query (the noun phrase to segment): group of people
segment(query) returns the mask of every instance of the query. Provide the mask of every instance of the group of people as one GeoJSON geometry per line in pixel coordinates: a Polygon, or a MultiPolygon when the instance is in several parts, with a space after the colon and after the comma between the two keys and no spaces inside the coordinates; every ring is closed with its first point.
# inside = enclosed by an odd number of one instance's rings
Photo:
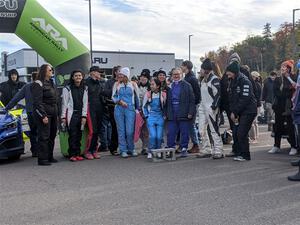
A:
{"type": "Polygon", "coordinates": [[[87,79],[81,70],[75,70],[71,72],[69,81],[59,95],[53,79],[53,68],[47,64],[41,66],[38,72],[32,74],[33,83],[27,84],[18,81],[19,76],[16,70],[10,71],[8,81],[0,85],[1,99],[7,110],[15,106],[20,99],[25,98],[28,117],[31,130],[30,138],[32,155],[38,158],[38,165],[50,165],[58,161],[53,157],[53,153],[58,127],[65,128],[69,135],[69,159],[73,162],[86,159],[91,160],[100,158],[99,152],[109,150],[112,155],[119,155],[123,158],[134,157],[139,154],[135,147],[136,133],[142,142],[142,151],[149,159],[153,157],[153,150],[163,148],[175,148],[179,144],[178,151],[181,157],[187,157],[189,153],[195,153],[197,157],[204,158],[221,159],[225,156],[219,127],[224,111],[228,117],[233,138],[232,152],[226,156],[233,156],[235,161],[246,161],[251,159],[249,148],[249,133],[253,129],[253,140],[257,139],[258,134],[257,119],[258,112],[263,103],[266,109],[267,119],[270,125],[274,120],[275,144],[269,153],[274,153],[280,151],[280,141],[285,127],[288,132],[292,155],[297,153],[299,140],[298,129],[294,130],[294,124],[300,122],[299,113],[300,101],[298,97],[297,78],[293,72],[294,64],[292,60],[284,61],[281,66],[280,75],[273,73],[265,80],[263,85],[258,72],[250,70],[248,66],[242,64],[238,54],[234,52],[229,59],[228,65],[222,76],[217,64],[208,58],[203,61],[198,78],[193,72],[193,63],[185,60],[180,67],[172,69],[168,77],[166,71],[160,70],[151,75],[150,69],[144,69],[136,80],[128,67],[117,66],[113,68],[112,78],[106,81],[104,71],[97,66],[91,66],[87,79]],[[83,155],[81,149],[81,140],[85,127],[89,127],[86,146],[83,155]],[[142,123],[137,132],[137,118],[142,118],[142,123]],[[188,149],[191,140],[192,148],[188,149]],[[201,149],[199,137],[201,137],[201,149]]]}

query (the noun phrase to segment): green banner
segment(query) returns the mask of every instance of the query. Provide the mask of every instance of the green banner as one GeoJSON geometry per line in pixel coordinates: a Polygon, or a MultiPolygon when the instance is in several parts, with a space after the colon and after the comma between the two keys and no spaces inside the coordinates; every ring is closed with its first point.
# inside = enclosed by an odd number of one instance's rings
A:
{"type": "Polygon", "coordinates": [[[79,56],[89,52],[89,50],[76,38],[68,31],[54,18],[35,0],[27,0],[22,14],[19,22],[16,29],[15,33],[24,41],[30,46],[34,49],[48,62],[55,67],[64,63],[79,56]]]}

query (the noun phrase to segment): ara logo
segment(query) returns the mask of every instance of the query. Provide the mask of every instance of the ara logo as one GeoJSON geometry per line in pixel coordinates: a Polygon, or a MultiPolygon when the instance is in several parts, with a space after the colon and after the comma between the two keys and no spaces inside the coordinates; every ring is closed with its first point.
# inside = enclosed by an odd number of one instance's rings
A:
{"type": "Polygon", "coordinates": [[[61,37],[61,35],[59,31],[53,27],[54,26],[48,23],[47,25],[45,19],[41,18],[32,18],[33,21],[39,23],[39,26],[56,41],[60,43],[64,49],[68,50],[68,46],[67,39],[63,37],[61,37]]]}
{"type": "Polygon", "coordinates": [[[14,11],[18,9],[18,1],[16,0],[0,0],[0,8],[3,7],[4,7],[8,10],[10,11],[14,11]]]}

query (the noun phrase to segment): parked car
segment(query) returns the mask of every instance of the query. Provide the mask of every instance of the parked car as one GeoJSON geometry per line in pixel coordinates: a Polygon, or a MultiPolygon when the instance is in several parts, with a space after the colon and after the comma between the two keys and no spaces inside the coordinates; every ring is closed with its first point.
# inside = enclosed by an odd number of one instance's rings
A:
{"type": "MultiPolygon", "coordinates": [[[[11,113],[6,111],[3,106],[0,106],[0,159],[19,159],[22,154],[24,154],[24,142],[23,138],[22,121],[22,117],[20,116],[15,116],[11,113]]],[[[22,112],[22,110],[20,111],[18,112],[22,112]]]]}

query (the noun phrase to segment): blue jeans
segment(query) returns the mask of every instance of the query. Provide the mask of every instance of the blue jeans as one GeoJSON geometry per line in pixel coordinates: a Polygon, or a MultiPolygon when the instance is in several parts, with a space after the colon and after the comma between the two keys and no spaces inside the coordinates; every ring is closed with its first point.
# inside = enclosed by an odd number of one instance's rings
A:
{"type": "Polygon", "coordinates": [[[176,138],[179,130],[180,132],[180,147],[181,149],[185,148],[186,149],[188,148],[189,140],[189,132],[191,124],[191,121],[187,120],[180,120],[182,121],[176,120],[171,120],[173,121],[168,121],[168,147],[171,148],[175,148],[176,144],[176,138]]]}
{"type": "Polygon", "coordinates": [[[107,114],[103,114],[103,116],[101,120],[99,131],[100,145],[101,143],[100,148],[101,150],[105,150],[110,146],[111,142],[112,127],[111,126],[109,116],[107,114]]]}
{"type": "Polygon", "coordinates": [[[148,152],[151,152],[152,149],[160,149],[162,144],[163,139],[164,125],[164,120],[162,116],[160,115],[155,115],[151,116],[151,114],[147,120],[147,123],[149,131],[149,137],[150,135],[149,142],[149,148],[148,152]]]}
{"type": "Polygon", "coordinates": [[[135,151],[134,150],[134,139],[135,119],[135,113],[134,106],[129,106],[126,108],[118,105],[115,107],[115,111],[114,113],[117,126],[118,133],[119,147],[120,153],[126,152],[124,153],[126,153],[135,151]]]}

